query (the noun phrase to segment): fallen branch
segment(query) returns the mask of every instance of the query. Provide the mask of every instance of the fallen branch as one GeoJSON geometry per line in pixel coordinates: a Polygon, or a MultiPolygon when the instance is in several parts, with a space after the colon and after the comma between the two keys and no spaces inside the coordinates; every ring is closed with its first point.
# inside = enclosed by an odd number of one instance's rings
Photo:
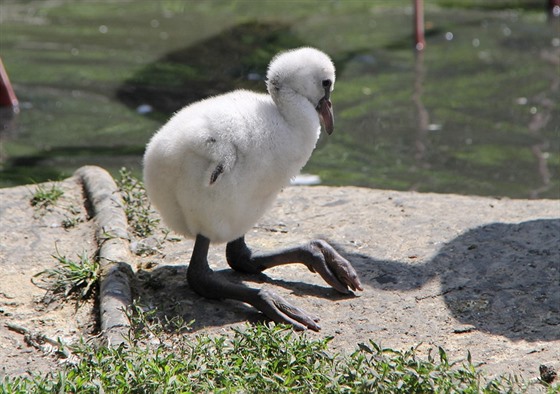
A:
{"type": "Polygon", "coordinates": [[[12,323],[6,323],[5,326],[9,329],[23,335],[24,335],[24,342],[46,354],[50,354],[54,351],[65,358],[69,360],[72,354],[61,340],[55,340],[41,333],[36,333],[32,332],[26,328],[12,323]]]}

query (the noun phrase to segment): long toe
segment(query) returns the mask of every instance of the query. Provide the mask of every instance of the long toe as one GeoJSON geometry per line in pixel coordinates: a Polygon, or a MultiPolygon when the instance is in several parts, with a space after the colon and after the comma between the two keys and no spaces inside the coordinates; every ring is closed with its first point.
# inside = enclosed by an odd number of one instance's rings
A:
{"type": "Polygon", "coordinates": [[[344,294],[348,294],[352,291],[363,290],[360,280],[356,271],[350,262],[340,255],[333,247],[323,240],[315,240],[310,243],[311,247],[320,253],[314,253],[314,258],[312,262],[312,270],[320,274],[326,282],[338,291],[344,294]]]}
{"type": "Polygon", "coordinates": [[[301,330],[310,329],[316,331],[320,331],[320,326],[316,323],[319,319],[310,315],[302,309],[288,303],[285,299],[273,292],[263,289],[258,292],[259,298],[253,305],[272,320],[278,323],[283,323],[292,325],[297,330],[301,330]]]}

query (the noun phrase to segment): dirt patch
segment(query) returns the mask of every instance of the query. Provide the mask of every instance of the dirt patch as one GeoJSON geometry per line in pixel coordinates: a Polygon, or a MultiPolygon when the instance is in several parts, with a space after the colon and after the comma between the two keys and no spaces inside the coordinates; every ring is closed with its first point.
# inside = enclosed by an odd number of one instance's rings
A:
{"type": "MultiPolygon", "coordinates": [[[[354,351],[358,343],[372,340],[385,346],[404,350],[421,343],[420,352],[442,345],[451,360],[466,358],[467,352],[491,374],[517,373],[526,378],[538,377],[540,364],[560,367],[560,266],[560,209],[557,201],[496,199],[445,195],[407,193],[351,188],[302,187],[285,189],[272,209],[247,236],[248,245],[265,250],[290,246],[318,237],[332,240],[333,245],[354,264],[362,279],[365,290],[353,296],[341,296],[304,267],[297,265],[276,268],[259,275],[241,275],[230,270],[225,262],[223,245],[212,246],[209,257],[212,267],[230,280],[239,281],[254,287],[268,287],[293,303],[321,317],[321,332],[307,334],[316,337],[333,336],[332,347],[339,352],[354,351]]],[[[29,204],[31,186],[0,190],[1,217],[0,298],[0,356],[1,374],[11,375],[57,368],[54,358],[26,344],[22,335],[7,329],[4,323],[14,323],[68,342],[96,331],[95,304],[86,304],[76,312],[73,303],[52,303],[44,307],[40,301],[46,293],[32,284],[30,280],[34,274],[53,265],[56,244],[62,253],[72,257],[84,249],[93,254],[97,248],[92,221],[88,219],[80,184],[72,178],[61,183],[65,200],[44,215],[38,215],[29,204]],[[72,228],[65,229],[59,225],[66,214],[68,204],[78,204],[82,220],[72,228]]],[[[151,239],[132,241],[133,250],[139,250],[139,242],[156,249],[155,253],[131,258],[130,265],[134,272],[131,284],[136,297],[146,309],[155,309],[160,317],[194,320],[193,333],[229,333],[231,327],[263,319],[252,307],[237,302],[207,300],[193,293],[186,281],[186,270],[193,242],[171,234],[165,235],[163,227],[151,239]]]]}
{"type": "MultiPolygon", "coordinates": [[[[55,295],[41,287],[41,278],[34,276],[42,271],[54,268],[58,261],[52,256],[59,254],[77,261],[79,253],[95,256],[97,246],[93,234],[93,228],[86,209],[81,186],[74,177],[57,184],[65,192],[55,205],[40,209],[31,206],[30,201],[36,189],[35,185],[0,190],[0,355],[1,375],[18,375],[28,372],[44,372],[59,368],[58,358],[53,355],[54,347],[43,341],[34,342],[21,333],[9,328],[7,324],[25,329],[31,334],[43,335],[54,340],[60,339],[65,343],[71,343],[83,336],[87,337],[97,330],[97,316],[95,300],[81,303],[78,308],[75,301],[55,295]],[[42,345],[42,351],[31,344],[42,345]]],[[[51,184],[42,184],[49,189],[51,184]]]]}

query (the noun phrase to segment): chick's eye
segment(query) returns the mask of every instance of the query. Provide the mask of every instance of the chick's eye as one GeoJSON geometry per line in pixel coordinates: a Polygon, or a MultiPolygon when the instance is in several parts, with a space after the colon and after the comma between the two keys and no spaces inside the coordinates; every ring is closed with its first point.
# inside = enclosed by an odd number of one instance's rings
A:
{"type": "Polygon", "coordinates": [[[332,82],[330,79],[326,79],[322,81],[322,86],[325,88],[329,88],[331,86],[332,82]]]}

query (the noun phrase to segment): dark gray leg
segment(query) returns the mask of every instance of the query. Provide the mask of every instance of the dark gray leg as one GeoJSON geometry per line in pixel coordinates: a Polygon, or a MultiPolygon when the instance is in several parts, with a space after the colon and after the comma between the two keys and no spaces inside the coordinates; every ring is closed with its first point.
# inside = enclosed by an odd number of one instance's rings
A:
{"type": "Polygon", "coordinates": [[[248,303],[262,312],[276,322],[292,324],[296,329],[302,330],[308,328],[318,331],[320,328],[316,322],[318,320],[297,307],[291,305],[275,293],[262,289],[258,290],[242,285],[232,283],[215,274],[208,265],[207,258],[210,242],[208,238],[198,234],[196,239],[193,252],[187,272],[187,279],[190,286],[195,292],[204,297],[214,299],[232,299],[248,303]]]}
{"type": "Polygon", "coordinates": [[[305,245],[265,254],[253,254],[247,246],[243,237],[242,237],[227,244],[226,253],[228,264],[234,269],[242,272],[253,273],[258,273],[275,266],[293,263],[301,263],[305,265],[313,272],[319,273],[325,281],[338,291],[345,294],[357,290],[362,290],[362,285],[355,270],[350,263],[344,258],[331,246],[323,240],[314,240],[305,245]]]}

